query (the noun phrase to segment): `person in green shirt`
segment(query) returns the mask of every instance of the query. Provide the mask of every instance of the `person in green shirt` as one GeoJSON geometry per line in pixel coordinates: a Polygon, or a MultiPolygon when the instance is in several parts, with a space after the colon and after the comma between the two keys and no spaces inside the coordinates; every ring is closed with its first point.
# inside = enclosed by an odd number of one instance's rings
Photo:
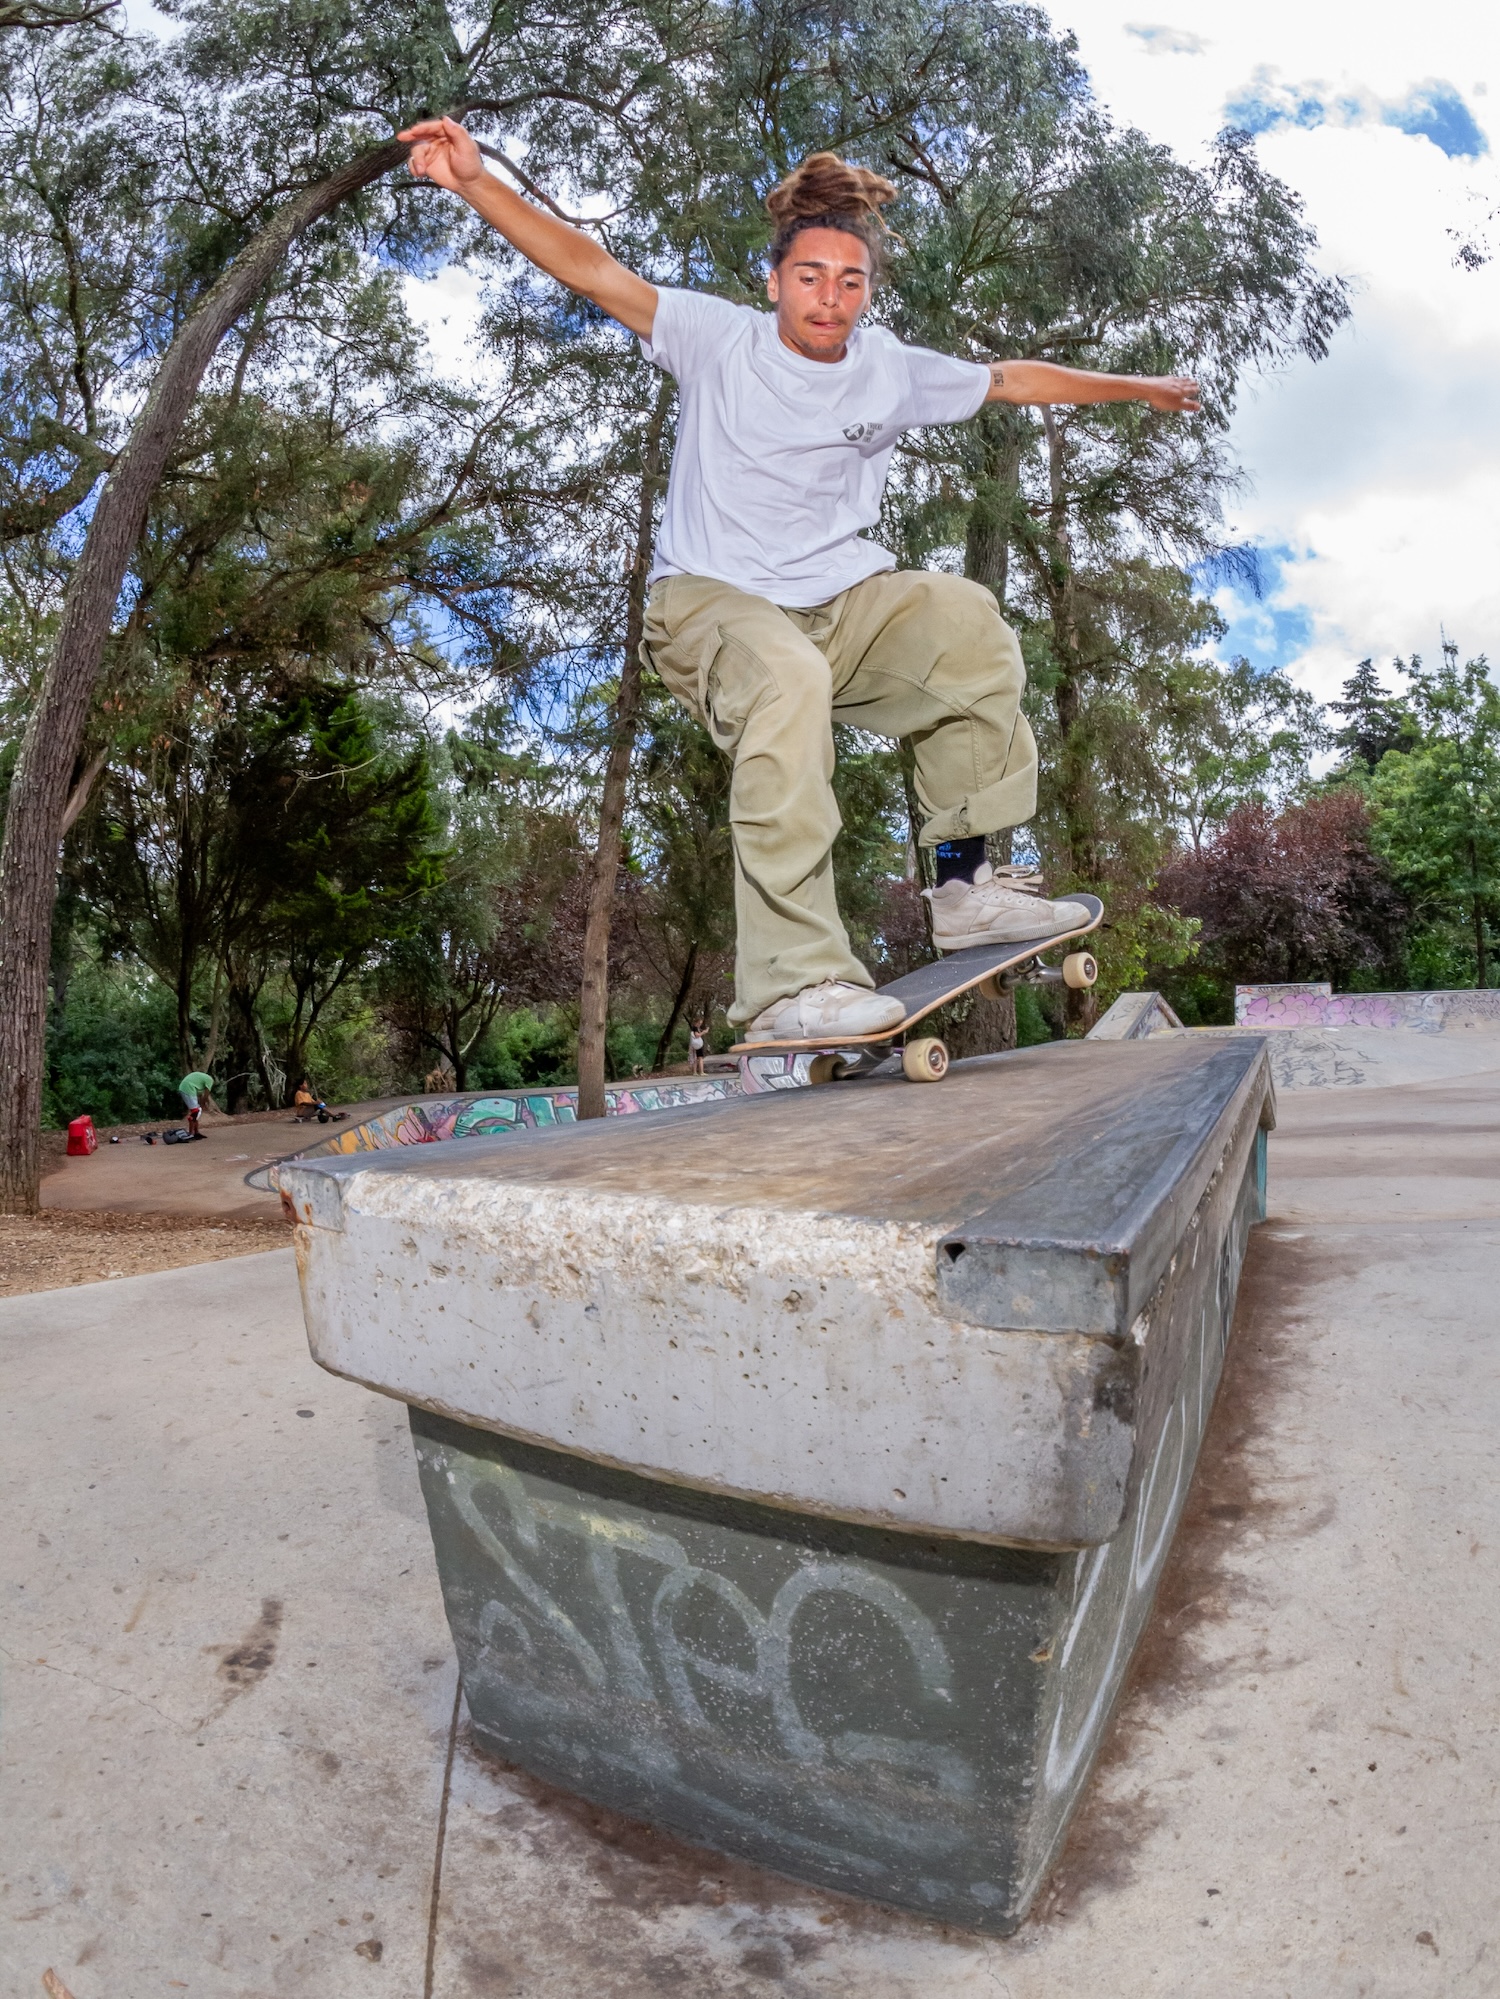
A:
{"type": "Polygon", "coordinates": [[[211,1094],[214,1087],[214,1079],[205,1072],[191,1072],[182,1079],[179,1085],[179,1092],[186,1108],[188,1133],[193,1138],[201,1137],[198,1127],[200,1113],[200,1099],[206,1100],[213,1109],[211,1094]]]}

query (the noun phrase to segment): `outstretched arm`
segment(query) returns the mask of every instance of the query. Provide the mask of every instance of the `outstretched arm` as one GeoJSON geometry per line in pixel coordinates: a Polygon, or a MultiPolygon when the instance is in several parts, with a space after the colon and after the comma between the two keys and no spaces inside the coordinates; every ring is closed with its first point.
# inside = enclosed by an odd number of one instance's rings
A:
{"type": "Polygon", "coordinates": [[[657,304],[657,289],[624,267],[588,235],[523,199],[487,171],[476,143],[460,123],[446,117],[417,123],[397,136],[413,145],[409,161],[411,172],[456,193],[536,266],[575,292],[587,297],[641,338],[650,338],[657,304]]]}
{"type": "Polygon", "coordinates": [[[990,363],[991,387],[985,401],[1038,405],[1144,401],[1158,410],[1197,413],[1200,406],[1198,384],[1190,378],[1129,376],[1082,370],[1038,361],[1020,360],[990,363]]]}

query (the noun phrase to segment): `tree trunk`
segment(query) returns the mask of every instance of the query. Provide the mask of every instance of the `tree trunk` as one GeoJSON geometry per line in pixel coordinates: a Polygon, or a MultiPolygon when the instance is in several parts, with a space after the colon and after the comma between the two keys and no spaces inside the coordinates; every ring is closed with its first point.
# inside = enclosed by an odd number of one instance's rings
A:
{"type": "MultiPolygon", "coordinates": [[[[982,410],[977,421],[984,455],[966,530],[964,575],[993,591],[1003,611],[1007,587],[1011,534],[1019,486],[1021,434],[1015,413],[993,405],[982,410]]],[[[941,1032],[954,1060],[1015,1049],[1017,1037],[1014,993],[1008,991],[998,999],[970,993],[942,1013],[941,1032]]],[[[990,835],[986,851],[992,861],[1009,861],[1013,829],[1006,828],[990,835]]],[[[909,753],[902,762],[909,820],[917,809],[909,753]]],[[[931,905],[925,904],[930,934],[931,905]]]]}
{"type": "Polygon", "coordinates": [[[669,1017],[658,1043],[653,1062],[654,1071],[659,1072],[664,1068],[675,1029],[689,999],[698,954],[699,946],[696,939],[690,943],[683,971],[669,1017]]]}
{"type": "Polygon", "coordinates": [[[307,228],[406,157],[407,147],[393,141],[370,151],[286,204],[244,248],[183,324],[156,375],[143,409],[98,498],[80,558],[65,595],[55,643],[25,733],[13,780],[0,855],[0,1213],[34,1213],[38,1200],[40,1114],[50,936],[61,834],[70,786],[122,583],[153,497],[206,370],[222,338],[263,289],[293,241],[307,228]]]}
{"type": "Polygon", "coordinates": [[[193,961],[185,948],[180,955],[175,987],[178,1059],[186,1069],[197,1068],[199,1064],[193,1052],[191,1010],[193,961]]]}
{"type": "MultiPolygon", "coordinates": [[[[940,1012],[941,1034],[953,1060],[1013,1050],[1017,1042],[1016,1002],[1013,990],[1008,990],[997,999],[975,990],[940,1012]]],[[[920,1031],[929,1032],[925,1023],[920,1031]]]]}
{"type": "Polygon", "coordinates": [[[462,1022],[456,1009],[450,1008],[448,1018],[449,1037],[451,1046],[451,1066],[454,1077],[454,1087],[457,1094],[467,1091],[468,1064],[466,1059],[467,1051],[462,1034],[462,1022]]]}
{"type": "Polygon", "coordinates": [[[641,668],[640,653],[648,575],[654,541],[654,505],[662,474],[662,446],[672,389],[671,379],[663,376],[647,431],[643,453],[635,553],[628,585],[624,651],[601,802],[598,835],[584,939],[578,1051],[578,1118],[586,1119],[605,1115],[605,1066],[608,1005],[608,949],[630,767],[638,718],[641,668]]]}
{"type": "Polygon", "coordinates": [[[983,408],[975,422],[981,439],[982,460],[966,527],[964,577],[982,583],[993,591],[1003,611],[1007,589],[1011,534],[1018,496],[1022,439],[1018,417],[1000,405],[983,408]]]}
{"type": "MultiPolygon", "coordinates": [[[[1083,726],[1083,687],[1087,670],[1077,625],[1070,537],[1068,531],[1065,441],[1049,406],[1041,411],[1048,452],[1051,504],[1049,528],[1051,546],[1047,592],[1053,631],[1053,651],[1059,674],[1053,698],[1058,727],[1058,766],[1055,781],[1064,829],[1070,887],[1099,888],[1099,853],[1091,774],[1083,726]]],[[[1093,992],[1066,988],[1063,1015],[1069,1034],[1084,1034],[1093,1026],[1097,1011],[1093,992]]]]}

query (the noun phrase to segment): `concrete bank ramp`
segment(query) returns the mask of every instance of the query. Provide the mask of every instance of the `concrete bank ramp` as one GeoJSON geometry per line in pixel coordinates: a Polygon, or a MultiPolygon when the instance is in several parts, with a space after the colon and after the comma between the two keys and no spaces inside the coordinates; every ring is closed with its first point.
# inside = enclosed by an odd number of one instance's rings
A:
{"type": "MultiPolygon", "coordinates": [[[[1500,1070],[1500,1033],[1490,1029],[1436,1034],[1407,1028],[1350,1027],[1340,1028],[1311,1027],[1273,1030],[1263,1035],[1277,1091],[1337,1088],[1384,1088],[1432,1082],[1500,1070]]],[[[1202,1029],[1183,1032],[1218,1038],[1260,1033],[1250,1029],[1202,1029]]]]}
{"type": "MultiPolygon", "coordinates": [[[[1500,1071],[1500,1008],[1500,993],[1435,992],[1418,994],[1326,997],[1326,988],[1318,988],[1318,1006],[1339,1018],[1306,1020],[1287,1004],[1269,1023],[1241,1023],[1232,1027],[1185,1028],[1159,992],[1147,991],[1121,994],[1087,1037],[1093,1042],[1254,1037],[1264,1040],[1276,1088],[1283,1092],[1335,1088],[1385,1088],[1439,1082],[1452,1078],[1500,1071]]],[[[1302,993],[1302,988],[1240,988],[1253,994],[1302,993]]]]}

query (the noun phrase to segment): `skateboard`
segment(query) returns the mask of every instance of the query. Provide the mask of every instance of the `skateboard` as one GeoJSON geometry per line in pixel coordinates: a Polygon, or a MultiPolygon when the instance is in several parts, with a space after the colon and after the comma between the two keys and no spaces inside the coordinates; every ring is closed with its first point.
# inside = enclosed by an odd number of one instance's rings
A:
{"type": "Polygon", "coordinates": [[[819,1050],[810,1067],[810,1082],[823,1083],[871,1073],[886,1060],[896,1042],[902,1040],[901,1067],[909,1081],[939,1081],[949,1068],[948,1051],[939,1037],[908,1038],[909,1030],[931,1012],[973,988],[997,998],[1017,977],[1059,981],[1072,989],[1087,990],[1097,981],[1097,963],[1088,950],[1068,952],[1059,968],[1029,968],[1046,950],[1092,932],[1103,919],[1103,903],[1093,895],[1075,894],[1069,897],[1088,906],[1090,922],[1051,937],[992,943],[951,953],[877,989],[881,995],[902,1001],[906,1017],[893,1027],[874,1034],[741,1042],[728,1051],[738,1055],[792,1051],[819,1050]]]}

